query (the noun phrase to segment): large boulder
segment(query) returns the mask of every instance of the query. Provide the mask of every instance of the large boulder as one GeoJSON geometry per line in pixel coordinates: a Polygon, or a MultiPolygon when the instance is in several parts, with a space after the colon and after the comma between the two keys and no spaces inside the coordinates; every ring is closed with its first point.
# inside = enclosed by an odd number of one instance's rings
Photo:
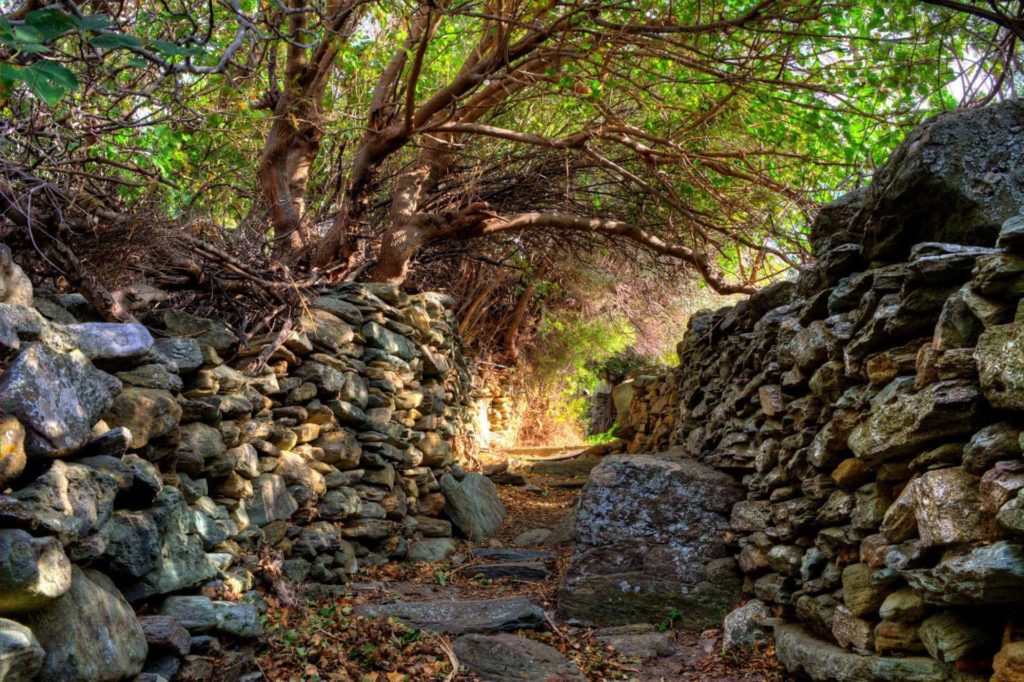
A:
{"type": "Polygon", "coordinates": [[[71,586],[71,564],[64,552],[62,545],[54,538],[34,538],[25,531],[13,529],[1,529],[0,534],[0,614],[24,613],[39,608],[66,593],[71,586]]]}
{"type": "Polygon", "coordinates": [[[913,390],[913,377],[900,377],[892,382],[871,401],[871,411],[867,418],[854,428],[848,439],[849,447],[859,459],[878,462],[918,453],[932,443],[972,433],[976,429],[980,410],[981,394],[972,383],[957,381],[943,381],[931,384],[917,392],[913,390]]]}
{"type": "Polygon", "coordinates": [[[469,473],[459,482],[450,474],[443,475],[439,483],[446,500],[445,509],[452,521],[470,540],[481,541],[490,538],[500,527],[506,513],[493,483],[486,477],[478,473],[469,473]]]}
{"type": "Polygon", "coordinates": [[[124,519],[119,517],[111,520],[122,523],[118,533],[113,536],[123,542],[135,541],[139,547],[132,551],[139,557],[131,562],[124,556],[115,564],[124,574],[141,573],[135,581],[126,586],[125,596],[133,601],[159,594],[165,594],[196,585],[216,577],[218,572],[205,553],[202,539],[196,529],[193,516],[180,491],[171,487],[163,487],[146,515],[153,523],[124,523],[124,519]]]}
{"type": "Polygon", "coordinates": [[[1020,123],[1024,115],[1024,102],[1008,101],[990,107],[945,113],[928,120],[913,130],[875,175],[868,192],[862,217],[865,225],[864,253],[871,260],[901,260],[918,242],[935,241],[990,246],[994,244],[1002,223],[1017,213],[1024,200],[1024,129],[1020,123]]]}
{"type": "Polygon", "coordinates": [[[601,625],[619,625],[663,620],[675,611],[682,627],[693,629],[718,626],[739,598],[740,581],[728,546],[729,512],[742,493],[732,477],[692,460],[665,455],[608,456],[592,473],[579,501],[576,523],[577,547],[558,593],[558,609],[561,617],[601,625]]]}
{"type": "Polygon", "coordinates": [[[72,587],[63,597],[28,615],[26,621],[46,652],[40,679],[55,682],[112,682],[134,676],[142,670],[148,651],[145,635],[129,604],[109,579],[100,572],[83,571],[76,567],[72,571],[72,587]]]}
{"type": "Polygon", "coordinates": [[[19,623],[6,619],[0,618],[0,682],[28,682],[34,680],[42,667],[45,653],[30,629],[19,623]]]}
{"type": "Polygon", "coordinates": [[[79,351],[58,353],[37,342],[22,351],[0,377],[0,412],[16,416],[26,428],[25,448],[29,455],[56,457],[65,456],[83,445],[90,437],[93,426],[107,410],[122,386],[119,380],[93,366],[87,357],[79,351]]]}

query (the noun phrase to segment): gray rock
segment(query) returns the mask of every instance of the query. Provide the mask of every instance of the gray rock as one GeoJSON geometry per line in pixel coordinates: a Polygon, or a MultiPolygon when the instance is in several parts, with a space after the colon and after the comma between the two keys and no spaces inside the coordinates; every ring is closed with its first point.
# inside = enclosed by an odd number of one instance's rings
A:
{"type": "Polygon", "coordinates": [[[326,519],[337,520],[358,516],[362,513],[363,502],[357,491],[349,487],[341,487],[327,491],[321,499],[317,506],[321,516],[326,519]]]}
{"type": "Polygon", "coordinates": [[[548,568],[542,562],[509,562],[480,564],[472,569],[472,574],[487,579],[500,579],[505,578],[525,582],[545,580],[549,574],[548,568]]]}
{"type": "Polygon", "coordinates": [[[1021,453],[1020,436],[1020,429],[1004,421],[984,427],[972,436],[970,442],[964,447],[963,461],[964,467],[973,474],[982,474],[998,461],[1020,458],[1021,453]]]}
{"type": "Polygon", "coordinates": [[[602,642],[612,647],[621,654],[643,660],[659,657],[671,656],[675,651],[676,644],[673,640],[671,631],[660,629],[650,624],[631,625],[602,628],[594,631],[594,636],[602,642]]]}
{"type": "Polygon", "coordinates": [[[512,540],[511,544],[518,547],[524,546],[543,545],[546,540],[552,535],[552,530],[545,528],[537,528],[525,531],[519,534],[512,540]]]}
{"type": "Polygon", "coordinates": [[[0,618],[0,682],[31,682],[42,668],[45,652],[30,629],[19,623],[6,619],[0,618]]]}
{"type": "Polygon", "coordinates": [[[0,244],[0,301],[14,305],[31,306],[33,302],[33,287],[31,281],[25,274],[21,267],[14,261],[9,247],[4,244],[0,244]]]}
{"type": "Polygon", "coordinates": [[[454,525],[471,540],[478,541],[489,539],[500,527],[506,513],[493,483],[486,477],[477,473],[470,473],[460,482],[450,475],[444,475],[439,482],[446,501],[445,508],[454,525]]]}
{"type": "Polygon", "coordinates": [[[191,632],[206,632],[214,628],[217,623],[217,616],[213,601],[208,597],[197,595],[168,596],[160,605],[159,612],[162,616],[171,617],[185,628],[191,632]]]}
{"type": "Polygon", "coordinates": [[[436,563],[444,560],[450,556],[456,551],[457,547],[454,541],[450,538],[431,538],[410,543],[407,552],[407,560],[414,562],[436,563]]]}
{"type": "Polygon", "coordinates": [[[752,600],[746,604],[733,610],[725,617],[723,627],[723,646],[729,648],[752,647],[761,642],[767,641],[769,637],[768,631],[762,626],[762,622],[771,616],[766,604],[758,600],[752,600]]]}
{"type": "Polygon", "coordinates": [[[180,491],[171,487],[164,487],[157,496],[148,514],[152,517],[157,536],[149,535],[149,528],[143,527],[146,534],[138,537],[140,542],[152,542],[153,550],[157,555],[151,569],[131,583],[125,586],[125,596],[132,601],[172,592],[199,584],[215,577],[218,573],[216,567],[208,560],[201,538],[195,528],[193,516],[180,491]]]}
{"type": "Polygon", "coordinates": [[[998,644],[1002,629],[1001,624],[993,620],[989,615],[982,613],[971,614],[952,611],[944,611],[924,619],[919,630],[919,636],[930,656],[940,661],[952,663],[976,651],[988,649],[994,650],[998,644]]]}
{"type": "Polygon", "coordinates": [[[504,633],[495,635],[467,634],[456,639],[453,648],[460,661],[470,670],[489,682],[547,682],[554,680],[583,682],[585,678],[576,664],[552,647],[524,637],[504,633]]]}
{"type": "Polygon", "coordinates": [[[85,572],[74,566],[71,588],[63,597],[28,615],[26,621],[46,652],[40,678],[57,682],[111,682],[136,675],[142,670],[148,651],[145,635],[127,601],[105,575],[94,571],[85,572]]]}
{"type": "Polygon", "coordinates": [[[868,259],[898,260],[909,252],[911,246],[927,240],[988,246],[994,243],[1004,221],[1016,215],[1024,200],[1024,184],[1017,169],[1024,165],[1022,134],[1019,124],[1024,106],[1014,100],[990,107],[947,113],[931,118],[913,130],[876,174],[869,188],[861,221],[865,222],[864,252],[868,259]]]}
{"type": "Polygon", "coordinates": [[[253,481],[254,496],[246,502],[246,509],[250,522],[257,526],[264,526],[274,521],[288,519],[298,508],[298,504],[289,492],[284,479],[275,474],[262,474],[253,481]]]}
{"type": "Polygon", "coordinates": [[[238,637],[247,638],[257,637],[261,631],[258,612],[254,605],[246,602],[214,601],[213,605],[216,624],[216,629],[220,632],[238,637]]]}
{"type": "Polygon", "coordinates": [[[992,515],[982,511],[978,492],[980,480],[959,467],[954,467],[927,472],[914,482],[915,514],[919,536],[926,546],[940,546],[994,539],[998,532],[992,515]]]}
{"type": "Polygon", "coordinates": [[[510,631],[540,627],[545,623],[543,610],[524,597],[512,597],[503,599],[448,601],[404,602],[382,605],[358,605],[355,610],[358,614],[372,618],[385,617],[395,617],[412,627],[450,634],[480,633],[506,630],[510,631]]]}
{"type": "Polygon", "coordinates": [[[320,308],[312,308],[305,311],[299,321],[298,329],[305,333],[314,342],[334,352],[340,351],[354,340],[354,331],[352,327],[337,316],[320,308]]]}
{"type": "Polygon", "coordinates": [[[108,360],[134,358],[142,357],[153,347],[154,341],[148,330],[141,325],[134,323],[87,322],[78,324],[70,324],[63,327],[64,332],[71,335],[77,348],[89,358],[93,360],[99,359],[108,360]]]}
{"type": "Polygon", "coordinates": [[[1024,587],[1024,547],[1005,541],[1000,541],[992,544],[974,548],[961,555],[945,560],[933,568],[901,571],[908,583],[928,604],[972,605],[1015,603],[1019,601],[1021,592],[1024,587]]]}
{"type": "Polygon", "coordinates": [[[802,672],[811,679],[822,682],[862,682],[869,679],[878,682],[942,682],[953,679],[953,673],[943,663],[927,657],[887,657],[859,655],[814,637],[800,626],[787,624],[774,626],[777,657],[790,673],[802,672]]]}
{"type": "Polygon", "coordinates": [[[95,368],[85,355],[78,351],[57,353],[37,342],[22,351],[0,377],[0,412],[15,416],[26,428],[25,448],[29,455],[56,457],[65,456],[81,446],[91,437],[92,427],[108,409],[122,385],[117,379],[95,368]]]}
{"type": "Polygon", "coordinates": [[[34,532],[38,531],[57,535],[63,542],[70,543],[85,537],[103,525],[112,511],[119,488],[118,480],[106,472],[79,464],[70,464],[57,460],[52,463],[48,471],[27,486],[9,495],[0,495],[0,523],[34,532]]]}
{"type": "Polygon", "coordinates": [[[558,609],[560,616],[601,625],[619,625],[664,619],[673,609],[681,614],[678,621],[683,628],[694,629],[717,626],[739,598],[739,577],[724,538],[729,532],[728,514],[741,493],[732,477],[688,459],[655,455],[607,456],[593,472],[582,493],[576,513],[576,550],[558,592],[558,609]]]}
{"type": "Polygon", "coordinates": [[[190,338],[168,337],[159,339],[155,343],[155,349],[174,363],[178,373],[189,372],[199,369],[203,363],[203,355],[198,340],[190,338]]]}
{"type": "Polygon", "coordinates": [[[981,334],[973,355],[978,365],[981,385],[986,399],[994,407],[1019,411],[1024,409],[1024,353],[1021,349],[1020,331],[1017,323],[991,326],[981,334]]]}
{"type": "Polygon", "coordinates": [[[379,349],[407,361],[411,360],[419,354],[414,343],[404,336],[397,334],[374,322],[367,322],[362,328],[362,333],[368,346],[379,349]]]}
{"type": "Polygon", "coordinates": [[[0,529],[0,613],[5,614],[25,613],[39,608],[66,593],[71,588],[71,564],[64,552],[62,545],[54,538],[34,538],[23,530],[0,529]]]}
{"type": "Polygon", "coordinates": [[[912,381],[902,377],[895,380],[873,399],[869,417],[854,428],[849,438],[849,446],[858,458],[874,462],[879,462],[920,452],[924,447],[937,441],[971,433],[975,430],[980,408],[980,393],[971,383],[948,381],[933,383],[916,392],[911,392],[912,381]]]}
{"type": "Polygon", "coordinates": [[[129,370],[118,372],[116,376],[125,384],[142,388],[160,389],[177,392],[182,390],[184,385],[182,379],[163,364],[159,363],[152,363],[139,365],[129,370]]]}

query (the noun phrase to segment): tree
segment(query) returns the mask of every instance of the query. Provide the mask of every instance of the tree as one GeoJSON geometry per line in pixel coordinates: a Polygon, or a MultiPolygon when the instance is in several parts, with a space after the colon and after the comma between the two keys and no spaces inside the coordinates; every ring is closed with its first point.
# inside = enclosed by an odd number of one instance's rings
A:
{"type": "Polygon", "coordinates": [[[967,104],[1014,92],[1020,15],[1011,3],[940,0],[868,4],[849,0],[719,0],[688,2],[577,0],[187,0],[6,3],[0,0],[0,104],[5,110],[0,173],[0,209],[7,220],[6,236],[46,255],[39,268],[63,273],[102,300],[102,281],[92,282],[70,256],[88,252],[87,243],[115,243],[149,229],[153,249],[184,245],[190,253],[152,257],[162,282],[240,295],[239,278],[255,282],[276,307],[288,287],[338,276],[403,281],[418,263],[438,269],[445,259],[537,263],[527,252],[557,249],[560,258],[583,258],[588,252],[682,264],[719,292],[749,292],[765,279],[809,259],[803,229],[807,216],[831,188],[858,183],[900,135],[900,127],[929,112],[954,106],[958,88],[967,104]],[[224,267],[214,274],[196,259],[216,259],[224,267]]]}

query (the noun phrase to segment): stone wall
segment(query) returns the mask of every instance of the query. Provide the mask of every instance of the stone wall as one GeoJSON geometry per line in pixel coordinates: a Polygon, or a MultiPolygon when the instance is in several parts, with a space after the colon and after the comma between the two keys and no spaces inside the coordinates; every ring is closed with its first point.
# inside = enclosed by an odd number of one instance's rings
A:
{"type": "Polygon", "coordinates": [[[1024,679],[1024,640],[1018,615],[1024,598],[1024,476],[1021,440],[1024,411],[1024,220],[1017,212],[1024,204],[1024,105],[1011,101],[987,109],[942,115],[915,130],[876,175],[873,184],[825,208],[811,229],[818,261],[793,280],[773,285],[733,307],[696,314],[678,348],[681,366],[669,374],[638,379],[625,432],[630,452],[653,452],[673,447],[742,481],[746,497],[731,509],[734,550],[748,596],[757,600],[730,618],[729,629],[774,620],[779,659],[819,680],[1024,679]]]}
{"type": "Polygon", "coordinates": [[[251,637],[259,632],[256,588],[261,582],[340,583],[366,562],[443,556],[454,549],[452,520],[479,534],[463,484],[488,487],[487,479],[460,471],[455,456],[470,445],[471,374],[461,354],[451,300],[435,294],[406,295],[393,286],[347,285],[322,290],[297,317],[293,332],[252,339],[245,346],[225,323],[168,309],[147,314],[144,326],[96,323],[81,297],[36,294],[0,244],[0,680],[116,680],[147,672],[137,679],[209,679],[213,674],[210,652],[217,637],[251,637]]]}

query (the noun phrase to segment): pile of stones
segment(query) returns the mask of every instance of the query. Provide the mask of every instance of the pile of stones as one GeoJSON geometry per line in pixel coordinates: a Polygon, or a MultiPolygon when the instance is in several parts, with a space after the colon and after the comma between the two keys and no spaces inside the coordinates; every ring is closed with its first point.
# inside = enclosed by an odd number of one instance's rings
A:
{"type": "MultiPolygon", "coordinates": [[[[142,325],[100,323],[81,297],[35,293],[5,247],[0,247],[0,680],[211,680],[214,656],[223,641],[259,634],[260,583],[340,584],[363,564],[393,560],[436,559],[454,551],[453,530],[476,538],[493,532],[504,513],[487,478],[462,471],[455,458],[471,447],[471,372],[462,355],[450,298],[433,294],[408,295],[388,285],[344,285],[326,288],[307,301],[289,332],[242,341],[226,323],[168,309],[145,314],[142,325]]],[[[237,680],[245,662],[220,668],[217,677],[237,680]]]]}
{"type": "Polygon", "coordinates": [[[680,368],[661,376],[637,378],[623,433],[630,452],[652,452],[671,447],[740,481],[743,494],[729,515],[734,553],[750,603],[728,618],[727,639],[749,643],[763,625],[774,624],[778,655],[788,668],[819,680],[1024,680],[1024,639],[1017,614],[1024,601],[1024,305],[1024,103],[1007,102],[986,109],[942,115],[916,129],[875,176],[874,183],[825,207],[810,229],[817,261],[792,280],[770,286],[736,306],[695,315],[679,348],[680,368]]]}

